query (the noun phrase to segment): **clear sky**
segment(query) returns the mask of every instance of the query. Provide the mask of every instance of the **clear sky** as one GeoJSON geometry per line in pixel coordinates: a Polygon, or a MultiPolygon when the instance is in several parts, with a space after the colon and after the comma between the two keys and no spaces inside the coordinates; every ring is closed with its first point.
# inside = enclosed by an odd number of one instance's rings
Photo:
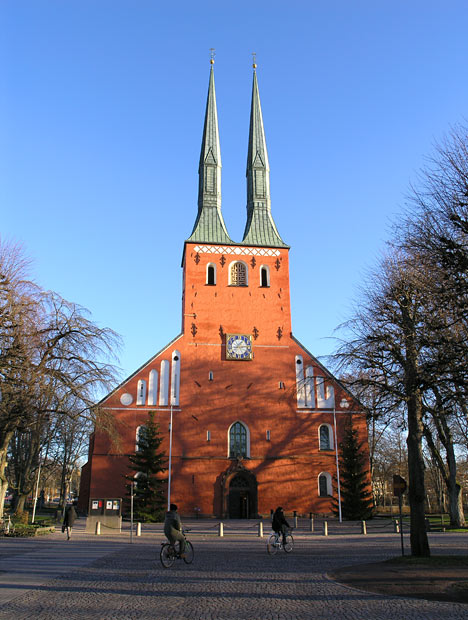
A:
{"type": "Polygon", "coordinates": [[[223,168],[223,214],[231,239],[241,241],[246,217],[246,162],[252,75],[251,51],[257,53],[258,75],[271,171],[272,213],[283,240],[291,246],[290,258],[293,334],[318,357],[333,351],[332,331],[347,317],[358,285],[383,248],[391,223],[401,213],[407,188],[437,139],[468,116],[467,0],[379,0],[229,1],[85,0],[1,0],[0,5],[0,230],[2,237],[22,242],[33,261],[37,283],[89,308],[96,323],[113,328],[123,336],[122,378],[132,373],[179,333],[181,321],[181,260],[184,240],[191,234],[197,211],[198,163],[209,74],[209,47],[216,48],[215,75],[223,168]]]}

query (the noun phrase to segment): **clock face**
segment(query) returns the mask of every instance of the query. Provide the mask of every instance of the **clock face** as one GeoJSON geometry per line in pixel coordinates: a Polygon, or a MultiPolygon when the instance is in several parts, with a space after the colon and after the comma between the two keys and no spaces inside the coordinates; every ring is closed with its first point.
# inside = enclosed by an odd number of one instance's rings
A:
{"type": "Polygon", "coordinates": [[[226,337],[226,358],[232,360],[252,360],[252,347],[251,336],[238,334],[228,334],[226,337]]]}

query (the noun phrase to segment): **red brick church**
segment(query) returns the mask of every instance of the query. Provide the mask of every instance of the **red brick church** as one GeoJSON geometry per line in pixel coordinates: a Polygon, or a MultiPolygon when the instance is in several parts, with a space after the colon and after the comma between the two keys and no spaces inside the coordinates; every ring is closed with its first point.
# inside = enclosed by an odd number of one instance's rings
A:
{"type": "MultiPolygon", "coordinates": [[[[173,414],[172,443],[171,500],[178,504],[181,515],[197,514],[227,518],[248,518],[269,514],[278,504],[299,514],[331,512],[333,498],[337,493],[337,468],[335,448],[351,415],[367,452],[366,420],[360,404],[293,335],[291,328],[289,274],[289,246],[282,240],[271,213],[269,164],[256,73],[254,66],[247,167],[247,217],[243,240],[237,243],[230,238],[221,213],[221,161],[213,67],[210,76],[199,168],[198,212],[193,230],[184,245],[182,265],[183,273],[182,332],[101,401],[100,406],[115,415],[122,442],[117,450],[107,435],[97,430],[91,438],[88,463],[83,467],[80,504],[86,511],[91,498],[125,497],[125,476],[128,472],[128,455],[134,452],[139,427],[144,425],[151,410],[165,433],[173,414]]],[[[169,454],[169,431],[164,451],[169,454]]]]}

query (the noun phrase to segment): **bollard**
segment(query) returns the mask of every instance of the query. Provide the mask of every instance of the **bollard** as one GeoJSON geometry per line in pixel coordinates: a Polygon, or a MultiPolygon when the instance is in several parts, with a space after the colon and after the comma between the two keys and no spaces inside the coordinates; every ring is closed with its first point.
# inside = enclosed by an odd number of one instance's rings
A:
{"type": "Polygon", "coordinates": [[[328,536],[328,522],[326,521],[323,522],[324,536],[328,536]]]}
{"type": "Polygon", "coordinates": [[[361,534],[366,535],[367,535],[366,521],[362,521],[361,524],[361,534]]]}
{"type": "Polygon", "coordinates": [[[223,524],[221,521],[219,524],[219,528],[218,535],[219,537],[223,537],[224,535],[223,528],[224,530],[223,525],[223,524]]]}
{"type": "Polygon", "coordinates": [[[394,531],[395,533],[399,533],[400,532],[400,528],[399,525],[398,520],[395,520],[394,523],[394,531]]]}
{"type": "Polygon", "coordinates": [[[137,525],[136,532],[136,536],[141,536],[141,522],[139,522],[135,525],[137,525]]]}
{"type": "Polygon", "coordinates": [[[310,521],[310,531],[313,532],[314,532],[314,520],[311,516],[310,521]]]}
{"type": "Polygon", "coordinates": [[[294,528],[297,529],[298,525],[298,517],[296,516],[294,516],[294,528]]]}
{"type": "Polygon", "coordinates": [[[95,534],[98,535],[102,534],[101,533],[101,524],[98,520],[98,522],[96,522],[95,534]]]}
{"type": "Polygon", "coordinates": [[[258,537],[263,537],[263,522],[259,522],[258,527],[258,537]]]}

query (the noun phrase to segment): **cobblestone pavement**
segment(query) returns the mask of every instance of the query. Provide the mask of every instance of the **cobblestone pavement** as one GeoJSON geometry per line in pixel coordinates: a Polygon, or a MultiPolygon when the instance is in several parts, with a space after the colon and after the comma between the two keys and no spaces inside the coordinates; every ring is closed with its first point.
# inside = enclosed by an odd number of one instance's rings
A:
{"type": "MultiPolygon", "coordinates": [[[[150,534],[134,540],[133,544],[120,540],[116,550],[115,536],[107,538],[112,552],[86,566],[74,567],[71,553],[69,571],[14,598],[0,610],[0,619],[21,620],[28,618],[47,620],[64,619],[71,620],[96,619],[100,620],[165,619],[222,620],[298,620],[302,619],[379,620],[455,620],[468,618],[468,606],[379,595],[356,590],[336,583],[327,578],[327,572],[340,566],[377,561],[399,554],[399,537],[391,534],[324,537],[316,534],[298,534],[293,552],[289,555],[282,552],[270,557],[266,551],[266,538],[238,535],[220,538],[190,532],[195,549],[195,561],[189,566],[178,560],[171,569],[164,569],[159,561],[160,534],[150,534]]],[[[468,553],[468,539],[467,535],[431,534],[432,553],[468,553]]],[[[66,544],[80,546],[92,543],[92,536],[83,536],[66,544]]],[[[98,544],[103,545],[106,539],[101,537],[98,544]]]]}

